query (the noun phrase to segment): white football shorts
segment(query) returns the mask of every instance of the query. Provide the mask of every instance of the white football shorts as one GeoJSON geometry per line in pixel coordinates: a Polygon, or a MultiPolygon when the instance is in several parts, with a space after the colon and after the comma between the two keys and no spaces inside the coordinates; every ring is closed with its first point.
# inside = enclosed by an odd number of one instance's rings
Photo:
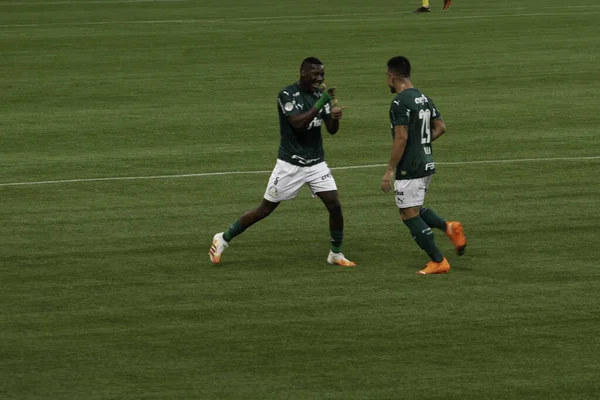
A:
{"type": "Polygon", "coordinates": [[[394,184],[396,204],[399,208],[408,208],[423,205],[426,193],[429,187],[431,181],[432,175],[421,178],[404,180],[396,180],[394,184]]]}
{"type": "Polygon", "coordinates": [[[279,202],[295,198],[303,184],[307,184],[314,198],[317,192],[332,191],[337,190],[336,183],[326,162],[322,162],[315,165],[306,167],[294,165],[278,159],[270,177],[264,196],[265,199],[272,202],[279,202]]]}

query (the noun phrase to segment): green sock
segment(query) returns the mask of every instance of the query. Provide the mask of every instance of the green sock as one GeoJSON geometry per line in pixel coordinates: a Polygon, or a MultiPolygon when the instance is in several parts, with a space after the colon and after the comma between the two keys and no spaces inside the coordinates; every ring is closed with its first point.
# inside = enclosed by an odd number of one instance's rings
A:
{"type": "Polygon", "coordinates": [[[431,229],[423,220],[419,215],[415,217],[404,221],[405,224],[409,229],[413,237],[421,249],[425,251],[434,262],[441,262],[444,258],[437,246],[434,239],[434,235],[431,229]]]}
{"type": "Polygon", "coordinates": [[[236,220],[224,233],[223,235],[224,239],[228,242],[232,239],[240,234],[245,231],[246,228],[242,226],[239,220],[236,220]]]}
{"type": "Polygon", "coordinates": [[[420,215],[422,219],[429,227],[433,228],[437,228],[441,230],[446,231],[446,221],[434,211],[425,207],[421,207],[420,211],[420,215]]]}
{"type": "Polygon", "coordinates": [[[331,250],[335,253],[337,253],[341,252],[341,247],[343,239],[343,231],[333,230],[331,230],[330,233],[331,246],[331,250]]]}

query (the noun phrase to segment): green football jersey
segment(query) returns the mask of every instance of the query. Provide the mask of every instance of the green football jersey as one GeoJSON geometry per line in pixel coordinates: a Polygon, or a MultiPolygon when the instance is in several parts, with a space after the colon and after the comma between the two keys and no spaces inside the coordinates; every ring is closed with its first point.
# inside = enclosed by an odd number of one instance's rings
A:
{"type": "Polygon", "coordinates": [[[278,154],[278,158],[289,163],[300,166],[310,166],[324,161],[324,152],[321,131],[321,125],[324,118],[330,118],[331,108],[330,104],[326,104],[308,126],[307,130],[299,132],[295,130],[288,120],[288,117],[306,112],[318,101],[322,94],[320,91],[308,93],[301,90],[297,82],[281,90],[278,95],[278,109],[280,125],[280,144],[278,154]]]}
{"type": "Polygon", "coordinates": [[[396,169],[396,180],[403,180],[421,178],[435,173],[435,164],[433,160],[431,137],[431,121],[441,117],[432,100],[415,88],[411,88],[398,93],[392,102],[390,109],[390,117],[392,134],[393,138],[395,126],[403,125],[408,126],[408,139],[404,153],[396,169]]]}

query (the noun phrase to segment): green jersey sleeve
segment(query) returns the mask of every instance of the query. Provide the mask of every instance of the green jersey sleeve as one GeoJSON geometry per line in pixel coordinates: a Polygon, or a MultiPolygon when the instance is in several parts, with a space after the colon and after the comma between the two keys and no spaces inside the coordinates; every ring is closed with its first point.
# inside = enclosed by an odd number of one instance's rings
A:
{"type": "Polygon", "coordinates": [[[428,100],[431,107],[432,112],[431,116],[431,120],[441,118],[441,115],[438,110],[431,98],[427,97],[428,100]]]}
{"type": "Polygon", "coordinates": [[[326,103],[321,111],[322,118],[329,118],[331,115],[331,106],[332,108],[331,102],[327,102],[329,103],[326,103]]]}
{"type": "Polygon", "coordinates": [[[410,110],[403,101],[399,100],[394,100],[391,105],[390,110],[390,120],[392,127],[404,125],[409,125],[410,121],[410,110]]]}
{"type": "Polygon", "coordinates": [[[297,104],[294,98],[292,93],[285,90],[282,90],[278,95],[278,103],[282,113],[284,116],[288,117],[302,113],[301,107],[297,106],[297,104]]]}

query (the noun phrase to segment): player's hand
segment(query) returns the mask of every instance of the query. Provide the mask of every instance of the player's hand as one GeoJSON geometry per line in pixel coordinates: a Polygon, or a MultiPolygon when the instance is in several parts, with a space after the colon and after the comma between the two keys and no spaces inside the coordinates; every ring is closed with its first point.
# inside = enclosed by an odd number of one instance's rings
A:
{"type": "Polygon", "coordinates": [[[325,84],[321,84],[322,92],[326,92],[332,98],[330,99],[334,99],[335,97],[335,89],[337,88],[333,87],[328,89],[327,88],[325,84]]]}
{"type": "Polygon", "coordinates": [[[386,193],[390,192],[393,188],[394,174],[395,174],[393,170],[386,170],[382,180],[381,187],[382,191],[386,193]]]}
{"type": "Polygon", "coordinates": [[[340,120],[342,118],[343,110],[348,108],[348,106],[338,106],[338,100],[334,98],[333,105],[331,112],[332,118],[336,120],[340,120]]]}

